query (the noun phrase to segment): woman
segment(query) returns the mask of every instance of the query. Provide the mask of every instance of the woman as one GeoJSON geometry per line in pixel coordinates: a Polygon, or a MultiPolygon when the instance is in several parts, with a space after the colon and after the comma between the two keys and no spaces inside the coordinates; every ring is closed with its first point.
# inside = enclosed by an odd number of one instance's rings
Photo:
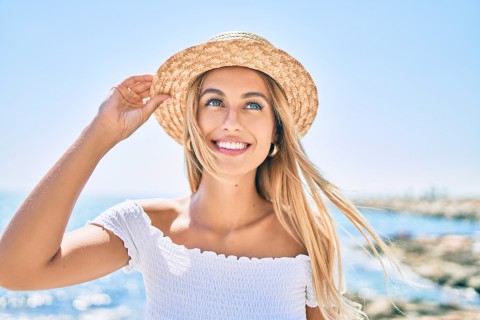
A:
{"type": "Polygon", "coordinates": [[[322,198],[326,196],[362,231],[377,255],[370,236],[387,255],[389,251],[361,215],[340,193],[335,187],[323,179],[303,151],[299,138],[310,128],[317,109],[317,91],[312,78],[299,62],[261,37],[246,32],[230,32],[219,35],[208,42],[179,52],[162,65],[154,77],[148,75],[131,77],[115,87],[100,107],[98,114],[75,142],[26,199],[6,229],[0,241],[0,285],[13,290],[42,289],[72,285],[101,277],[123,267],[143,272],[147,296],[147,319],[361,319],[366,316],[357,305],[343,296],[339,244],[334,222],[322,198]],[[124,202],[108,210],[82,228],[66,234],[65,229],[76,200],[95,167],[104,155],[120,141],[127,138],[153,114],[170,136],[185,146],[186,161],[192,194],[178,199],[155,199],[124,202]]]}

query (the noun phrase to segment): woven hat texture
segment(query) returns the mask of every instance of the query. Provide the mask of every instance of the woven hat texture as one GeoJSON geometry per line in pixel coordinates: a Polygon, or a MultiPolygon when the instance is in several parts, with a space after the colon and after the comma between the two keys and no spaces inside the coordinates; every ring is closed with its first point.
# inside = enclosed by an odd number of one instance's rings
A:
{"type": "Polygon", "coordinates": [[[168,134],[179,143],[183,145],[183,135],[186,99],[188,90],[196,78],[204,72],[221,67],[232,66],[241,66],[261,71],[273,78],[281,87],[285,94],[299,133],[303,136],[310,127],[316,115],[318,107],[318,96],[315,84],[309,73],[297,60],[287,53],[275,47],[265,39],[252,33],[232,31],[220,34],[214,37],[207,42],[186,49],[174,55],[161,65],[154,77],[150,93],[152,97],[161,93],[169,94],[172,98],[164,102],[155,112],[156,119],[168,134]]]}

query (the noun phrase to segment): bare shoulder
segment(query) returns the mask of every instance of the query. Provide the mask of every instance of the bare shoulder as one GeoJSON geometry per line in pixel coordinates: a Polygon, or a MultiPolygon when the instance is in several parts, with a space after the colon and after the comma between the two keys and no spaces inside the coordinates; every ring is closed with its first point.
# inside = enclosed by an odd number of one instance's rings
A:
{"type": "Polygon", "coordinates": [[[303,245],[296,240],[295,238],[280,221],[276,215],[277,214],[272,213],[266,223],[264,231],[265,241],[263,241],[270,251],[272,250],[273,255],[280,257],[285,256],[289,256],[293,257],[302,254],[307,254],[307,252],[303,245]]]}
{"type": "Polygon", "coordinates": [[[134,201],[141,206],[146,212],[156,213],[163,212],[168,212],[173,210],[176,211],[181,210],[186,204],[190,196],[182,196],[184,197],[172,198],[160,198],[138,199],[134,201]]]}
{"type": "Polygon", "coordinates": [[[142,207],[144,211],[149,217],[152,222],[152,225],[167,234],[170,227],[174,220],[185,213],[188,209],[190,195],[176,198],[162,198],[140,199],[134,201],[142,207]]]}

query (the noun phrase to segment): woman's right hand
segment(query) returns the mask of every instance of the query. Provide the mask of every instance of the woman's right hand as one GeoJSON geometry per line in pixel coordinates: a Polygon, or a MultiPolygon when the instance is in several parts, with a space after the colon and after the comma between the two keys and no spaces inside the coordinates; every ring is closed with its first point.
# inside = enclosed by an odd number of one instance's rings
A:
{"type": "Polygon", "coordinates": [[[64,286],[91,280],[111,272],[128,263],[128,254],[121,240],[112,233],[90,225],[68,234],[64,234],[70,215],[81,192],[100,160],[113,145],[129,136],[148,119],[161,102],[167,99],[169,95],[161,95],[151,98],[149,94],[152,81],[152,75],[130,77],[114,88],[100,107],[98,114],[89,126],[85,128],[79,137],[57,162],[24,201],[0,237],[0,286],[16,290],[29,290],[64,286]]]}
{"type": "Polygon", "coordinates": [[[98,114],[94,120],[94,124],[99,125],[113,138],[118,142],[128,137],[143,124],[145,123],[159,105],[171,96],[163,94],[154,97],[150,97],[150,89],[153,77],[152,75],[140,75],[130,77],[112,89],[107,97],[100,106],[98,114]]]}

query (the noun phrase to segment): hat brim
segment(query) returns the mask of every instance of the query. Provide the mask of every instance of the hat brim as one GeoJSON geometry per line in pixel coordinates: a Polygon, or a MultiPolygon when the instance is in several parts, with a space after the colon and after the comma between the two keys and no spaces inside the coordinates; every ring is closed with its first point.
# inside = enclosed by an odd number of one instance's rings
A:
{"type": "Polygon", "coordinates": [[[315,84],[310,75],[300,63],[289,54],[268,44],[238,40],[209,42],[188,48],[172,56],[160,67],[154,77],[150,93],[152,97],[161,93],[169,94],[172,98],[164,102],[155,112],[155,116],[158,122],[171,137],[179,143],[183,145],[183,135],[186,99],[188,90],[197,77],[206,71],[229,66],[239,66],[261,71],[269,75],[280,85],[286,96],[294,120],[299,133],[303,136],[310,127],[316,115],[318,107],[318,96],[315,84]]]}

